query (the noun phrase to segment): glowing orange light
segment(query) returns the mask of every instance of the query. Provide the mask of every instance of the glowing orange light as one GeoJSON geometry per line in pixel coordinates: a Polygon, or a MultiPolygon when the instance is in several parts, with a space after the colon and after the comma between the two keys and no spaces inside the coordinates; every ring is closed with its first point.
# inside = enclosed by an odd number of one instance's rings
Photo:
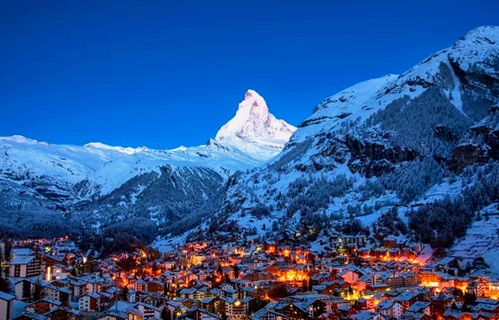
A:
{"type": "Polygon", "coordinates": [[[287,270],[283,275],[282,273],[278,280],[287,282],[298,281],[306,280],[308,279],[308,275],[304,272],[300,270],[296,270],[292,269],[293,270],[287,270]]]}

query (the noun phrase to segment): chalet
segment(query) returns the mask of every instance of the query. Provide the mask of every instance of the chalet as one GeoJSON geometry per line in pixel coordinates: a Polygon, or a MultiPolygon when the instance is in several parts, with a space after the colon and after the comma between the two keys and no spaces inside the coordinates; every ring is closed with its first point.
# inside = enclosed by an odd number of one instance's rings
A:
{"type": "Polygon", "coordinates": [[[147,292],[160,293],[164,292],[164,284],[158,281],[150,281],[146,283],[145,290],[147,292]]]}
{"type": "Polygon", "coordinates": [[[211,313],[208,311],[204,309],[200,308],[195,308],[187,310],[184,314],[183,314],[176,318],[179,320],[188,320],[186,319],[195,320],[222,320],[222,318],[215,314],[211,313]]]}
{"type": "Polygon", "coordinates": [[[363,298],[358,299],[356,305],[357,309],[362,310],[374,310],[375,302],[374,304],[374,299],[370,298],[366,298],[362,297],[363,298]]]}
{"type": "Polygon", "coordinates": [[[469,294],[475,295],[477,297],[482,297],[484,296],[485,288],[484,284],[479,281],[471,281],[467,283],[466,292],[469,294]]]}
{"type": "Polygon", "coordinates": [[[321,284],[327,281],[331,280],[331,274],[328,272],[322,272],[311,277],[310,280],[312,284],[317,285],[321,284]]]}
{"type": "Polygon", "coordinates": [[[372,253],[374,257],[379,258],[379,259],[384,258],[388,256],[388,250],[384,248],[375,248],[372,253]]]}
{"type": "Polygon", "coordinates": [[[128,320],[129,318],[128,314],[124,312],[116,310],[107,310],[103,315],[97,318],[97,320],[128,320]]]}
{"type": "Polygon", "coordinates": [[[307,311],[310,318],[318,318],[318,317],[326,312],[326,303],[318,299],[309,299],[309,300],[297,303],[302,309],[307,311]]]}
{"type": "Polygon", "coordinates": [[[358,235],[350,236],[344,236],[342,240],[342,241],[345,245],[349,245],[351,244],[358,248],[363,247],[364,247],[367,242],[367,236],[363,234],[356,234],[358,235]]]}
{"type": "Polygon", "coordinates": [[[72,298],[73,297],[77,298],[80,296],[86,294],[86,282],[79,280],[79,278],[74,277],[70,277],[70,278],[53,281],[52,284],[59,287],[63,287],[66,288],[71,291],[72,298]]]}
{"type": "Polygon", "coordinates": [[[249,301],[252,299],[244,299],[242,300],[230,298],[223,298],[222,301],[224,301],[225,309],[225,313],[228,318],[233,319],[246,319],[249,313],[248,311],[249,309],[249,301]]]}
{"type": "Polygon", "coordinates": [[[396,318],[396,319],[400,318],[403,313],[403,306],[399,303],[395,301],[391,300],[381,300],[375,308],[375,310],[386,318],[396,318]]]}
{"type": "Polygon", "coordinates": [[[144,318],[142,319],[159,319],[161,314],[161,309],[152,305],[141,302],[138,302],[132,305],[133,308],[140,311],[143,314],[144,318]]]}
{"type": "Polygon", "coordinates": [[[201,306],[204,310],[205,309],[210,312],[215,313],[217,310],[218,303],[220,299],[216,297],[206,297],[208,298],[204,298],[199,302],[201,302],[201,306]]]}
{"type": "MultiPolygon", "coordinates": [[[[168,313],[170,317],[168,320],[174,320],[176,316],[182,314],[182,307],[183,307],[179,302],[171,300],[167,300],[165,304],[163,306],[163,311],[164,309],[168,310],[168,313]]],[[[209,310],[208,310],[208,311],[212,312],[209,310]]]]}
{"type": "Polygon", "coordinates": [[[36,256],[32,255],[15,255],[13,259],[10,261],[9,272],[9,277],[14,278],[24,278],[35,277],[39,275],[41,271],[40,260],[36,256]]]}
{"type": "Polygon", "coordinates": [[[48,298],[43,298],[41,299],[28,305],[25,309],[26,311],[34,313],[43,314],[54,310],[58,308],[62,305],[60,301],[58,301],[48,298]]]}
{"type": "Polygon", "coordinates": [[[47,320],[48,318],[47,316],[29,312],[24,312],[24,313],[14,318],[11,319],[13,320],[47,320]]]}
{"type": "Polygon", "coordinates": [[[111,306],[115,299],[115,296],[107,291],[103,292],[102,292],[99,294],[100,298],[100,310],[104,310],[111,306]]]}
{"type": "Polygon", "coordinates": [[[273,311],[266,309],[267,308],[263,308],[251,315],[250,318],[252,320],[289,320],[289,319],[286,315],[273,311]]]}
{"type": "Polygon", "coordinates": [[[81,277],[80,280],[85,282],[86,284],[86,293],[94,292],[95,293],[100,293],[102,289],[102,287],[103,279],[98,278],[94,276],[84,276],[86,277],[81,277]]]}
{"type": "Polygon", "coordinates": [[[356,320],[384,320],[384,317],[380,314],[376,312],[368,311],[360,311],[362,312],[353,315],[349,317],[349,319],[356,320]]]}
{"type": "Polygon", "coordinates": [[[46,281],[51,281],[69,278],[71,271],[68,267],[60,264],[54,264],[54,265],[46,267],[45,270],[44,276],[46,281]]]}
{"type": "Polygon", "coordinates": [[[417,301],[411,305],[407,310],[408,312],[419,313],[426,315],[427,317],[431,317],[432,315],[431,308],[431,304],[430,302],[422,301],[417,301]]]}
{"type": "Polygon", "coordinates": [[[252,271],[248,272],[243,275],[243,279],[254,282],[265,281],[275,281],[278,279],[277,276],[273,275],[272,273],[266,272],[255,271],[251,272],[252,271]]]}
{"type": "Polygon", "coordinates": [[[391,248],[394,248],[397,244],[398,237],[397,237],[393,235],[389,235],[384,238],[382,242],[383,246],[391,248]]]}
{"type": "Polygon", "coordinates": [[[28,248],[12,248],[11,250],[11,254],[12,258],[16,256],[30,256],[35,254],[36,253],[32,250],[28,248]]]}
{"type": "Polygon", "coordinates": [[[460,296],[456,296],[451,293],[446,292],[442,292],[437,295],[432,297],[431,298],[431,302],[432,306],[433,314],[436,315],[442,316],[445,310],[451,308],[454,304],[460,310],[464,302],[464,297],[460,296]]]}
{"type": "Polygon", "coordinates": [[[414,271],[408,271],[404,272],[397,272],[392,275],[384,282],[387,284],[393,287],[410,287],[415,286],[419,283],[417,275],[418,274],[414,271]]]}
{"type": "Polygon", "coordinates": [[[6,320],[11,318],[12,316],[13,306],[15,298],[15,296],[9,294],[4,292],[0,291],[0,320],[6,320]]]}
{"type": "Polygon", "coordinates": [[[187,299],[194,299],[194,295],[196,291],[196,288],[183,288],[179,291],[179,295],[184,298],[187,299]]]}
{"type": "Polygon", "coordinates": [[[345,281],[351,284],[355,284],[357,281],[359,277],[359,273],[354,270],[352,270],[346,269],[336,275],[339,277],[343,279],[345,281]]]}
{"type": "Polygon", "coordinates": [[[476,305],[471,309],[473,309],[475,313],[482,314],[493,314],[497,315],[499,314],[499,310],[498,306],[493,305],[489,304],[483,304],[481,303],[476,305]]]}
{"type": "Polygon", "coordinates": [[[335,311],[335,313],[341,317],[342,319],[347,318],[355,314],[356,312],[353,306],[348,304],[344,304],[339,306],[338,307],[335,311]]]}
{"type": "Polygon", "coordinates": [[[236,299],[238,296],[238,292],[231,286],[227,284],[223,284],[225,285],[222,285],[221,297],[225,298],[229,298],[236,299]]]}
{"type": "Polygon", "coordinates": [[[64,306],[69,306],[71,298],[71,291],[65,288],[59,287],[47,282],[41,282],[40,284],[42,289],[41,289],[44,296],[48,297],[57,301],[60,301],[63,305],[64,306]]]}
{"type": "Polygon", "coordinates": [[[141,291],[139,292],[145,291],[146,286],[146,282],[144,280],[140,279],[134,279],[130,281],[130,282],[132,286],[135,291],[141,291]]]}
{"type": "MultiPolygon", "coordinates": [[[[23,280],[13,282],[14,288],[14,293],[17,300],[24,301],[32,301],[35,291],[36,284],[35,282],[28,279],[21,279],[23,280]]],[[[39,286],[37,290],[41,290],[39,286]]]]}
{"type": "Polygon", "coordinates": [[[405,311],[422,296],[422,293],[418,291],[412,290],[408,291],[405,291],[400,294],[396,296],[394,300],[401,304],[404,308],[404,312],[405,311]]]}
{"type": "Polygon", "coordinates": [[[45,314],[52,320],[78,320],[80,316],[80,312],[77,310],[61,308],[57,308],[57,309],[50,311],[45,314]]]}
{"type": "Polygon", "coordinates": [[[99,311],[101,302],[100,303],[100,298],[99,294],[92,292],[79,297],[78,302],[78,307],[79,311],[84,312],[92,312],[99,311]]]}
{"type": "Polygon", "coordinates": [[[239,299],[243,299],[252,296],[254,296],[255,292],[255,289],[251,286],[244,286],[238,288],[238,297],[239,299]]]}
{"type": "Polygon", "coordinates": [[[299,303],[280,303],[275,306],[275,311],[286,315],[289,319],[290,320],[307,320],[309,319],[309,315],[307,310],[305,310],[301,307],[299,303]]]}
{"type": "Polygon", "coordinates": [[[435,263],[436,267],[436,270],[446,273],[452,268],[458,268],[458,261],[456,258],[452,257],[445,257],[435,263]]]}
{"type": "MultiPolygon", "coordinates": [[[[164,304],[164,302],[167,300],[163,295],[157,294],[146,293],[142,295],[140,301],[150,305],[157,306],[164,304]]],[[[101,298],[102,300],[103,293],[101,293],[101,298]]]]}
{"type": "Polygon", "coordinates": [[[66,266],[68,265],[68,261],[65,254],[54,256],[56,255],[51,255],[41,252],[36,252],[35,255],[40,261],[42,266],[42,269],[47,269],[45,268],[51,267],[55,265],[61,265],[66,266]]]}
{"type": "Polygon", "coordinates": [[[472,314],[458,310],[449,309],[445,311],[442,318],[444,320],[459,320],[472,319],[472,314]]]}
{"type": "Polygon", "coordinates": [[[389,256],[392,258],[399,258],[401,256],[401,252],[399,248],[392,248],[387,252],[389,252],[389,256]]]}

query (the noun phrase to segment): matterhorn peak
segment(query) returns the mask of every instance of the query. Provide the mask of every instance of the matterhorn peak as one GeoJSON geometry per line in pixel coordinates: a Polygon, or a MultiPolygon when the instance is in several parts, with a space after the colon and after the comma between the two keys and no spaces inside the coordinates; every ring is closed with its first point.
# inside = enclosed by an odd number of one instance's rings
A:
{"type": "Polygon", "coordinates": [[[274,156],[282,150],[283,146],[289,139],[296,128],[282,120],[276,119],[270,112],[265,100],[256,91],[249,89],[244,96],[244,100],[240,103],[235,116],[231,120],[221,127],[216,136],[215,140],[224,144],[232,146],[242,151],[258,158],[270,158],[274,156]],[[259,148],[265,148],[271,150],[271,152],[263,152],[259,148]]]}
{"type": "Polygon", "coordinates": [[[268,108],[266,103],[262,96],[260,95],[255,91],[251,89],[248,89],[245,94],[244,99],[239,105],[239,109],[244,108],[248,106],[261,108],[266,109],[267,113],[268,112],[268,108]]]}

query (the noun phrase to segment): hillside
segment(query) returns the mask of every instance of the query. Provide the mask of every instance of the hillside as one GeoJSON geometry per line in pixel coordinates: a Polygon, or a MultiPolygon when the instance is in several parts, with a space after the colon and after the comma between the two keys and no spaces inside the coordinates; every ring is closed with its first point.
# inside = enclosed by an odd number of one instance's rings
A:
{"type": "Polygon", "coordinates": [[[203,227],[212,231],[214,225],[237,225],[238,232],[257,235],[262,238],[282,237],[315,239],[338,231],[353,232],[365,231],[383,234],[410,232],[406,235],[441,248],[451,247],[455,238],[463,236],[478,210],[499,200],[498,132],[499,72],[499,27],[482,27],[471,31],[450,47],[429,57],[401,75],[389,75],[357,84],[326,99],[315,108],[313,114],[302,122],[281,153],[265,166],[254,169],[247,174],[237,174],[230,179],[222,210],[203,227]]]}

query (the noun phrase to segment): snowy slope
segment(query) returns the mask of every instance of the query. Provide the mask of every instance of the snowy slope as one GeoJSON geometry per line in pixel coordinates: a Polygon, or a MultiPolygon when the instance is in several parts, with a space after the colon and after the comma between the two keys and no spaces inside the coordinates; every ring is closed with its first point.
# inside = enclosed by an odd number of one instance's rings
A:
{"type": "MultiPolygon", "coordinates": [[[[197,226],[203,217],[211,215],[220,208],[220,198],[228,178],[237,171],[244,171],[261,165],[280,152],[295,128],[276,118],[271,114],[263,98],[254,91],[249,89],[239,107],[236,116],[220,129],[215,139],[210,139],[207,144],[194,147],[180,147],[170,150],[155,150],[144,147],[136,148],[111,146],[98,142],[89,143],[83,146],[65,145],[56,145],[19,136],[0,137],[0,198],[10,200],[0,202],[0,229],[7,230],[13,235],[24,236],[31,230],[52,235],[84,228],[99,233],[114,225],[133,226],[142,231],[136,219],[142,219],[140,224],[153,222],[154,227],[148,236],[141,239],[147,241],[156,234],[155,227],[161,233],[179,232],[197,226]],[[36,218],[39,212],[54,216],[66,227],[46,231],[42,219],[36,218]],[[28,224],[24,223],[23,217],[31,217],[28,224]]],[[[151,230],[151,225],[142,227],[151,230]]]]}
{"type": "Polygon", "coordinates": [[[99,188],[101,195],[107,194],[138,174],[153,171],[160,173],[159,167],[163,165],[207,167],[225,176],[229,173],[250,168],[262,162],[246,155],[236,150],[228,149],[215,144],[191,148],[162,151],[143,148],[136,149],[106,146],[100,143],[91,143],[84,146],[53,145],[28,139],[18,136],[0,138],[0,171],[3,176],[18,181],[23,184],[35,181],[57,182],[56,184],[67,189],[84,180],[89,181],[94,188],[99,188]]]}
{"type": "Polygon", "coordinates": [[[20,136],[0,137],[0,176],[16,181],[21,184],[30,184],[34,182],[57,185],[61,192],[70,193],[73,187],[82,181],[86,182],[89,193],[80,196],[93,196],[91,190],[101,195],[108,194],[135,176],[148,172],[160,172],[159,167],[166,165],[177,167],[204,167],[212,170],[226,178],[238,170],[245,170],[259,165],[277,154],[288,140],[295,128],[281,120],[277,120],[269,111],[265,101],[254,90],[249,90],[240,105],[236,116],[220,129],[215,140],[211,140],[205,145],[194,147],[181,147],[171,150],[154,150],[146,147],[136,148],[129,148],[109,146],[98,142],[87,144],[83,146],[55,145],[30,139],[20,136]]]}
{"type": "Polygon", "coordinates": [[[324,100],[320,105],[315,108],[314,112],[310,117],[303,121],[298,130],[291,140],[291,144],[299,143],[322,132],[329,132],[340,128],[342,124],[352,120],[352,118],[358,118],[362,121],[367,119],[370,115],[383,108],[390,102],[404,95],[397,94],[387,97],[383,95],[387,86],[397,79],[399,75],[389,74],[383,77],[362,82],[344,90],[324,100]]]}
{"type": "MultiPolygon", "coordinates": [[[[391,74],[357,84],[327,98],[315,108],[313,114],[301,123],[282,152],[265,166],[253,170],[247,174],[237,176],[225,199],[223,214],[213,218],[214,223],[237,222],[242,229],[260,228],[264,220],[268,229],[258,232],[263,236],[270,236],[269,224],[277,225],[274,232],[281,233],[284,229],[299,230],[320,217],[346,217],[353,215],[370,224],[383,213],[393,208],[418,208],[424,203],[441,199],[448,194],[445,190],[436,194],[436,186],[453,186],[451,196],[459,196],[463,190],[458,170],[449,169],[456,155],[455,149],[470,139],[470,130],[489,114],[489,109],[499,102],[499,27],[482,27],[469,32],[451,47],[434,54],[399,76],[391,74]],[[262,220],[247,214],[256,206],[266,206],[271,213],[262,220]],[[449,176],[458,181],[449,184],[449,176]]],[[[475,159],[460,165],[482,164],[490,159],[492,154],[473,149],[477,156],[462,154],[463,159],[475,159]]],[[[402,209],[398,211],[402,215],[410,209],[402,209]]],[[[493,148],[485,145],[485,150],[493,148]]]]}

